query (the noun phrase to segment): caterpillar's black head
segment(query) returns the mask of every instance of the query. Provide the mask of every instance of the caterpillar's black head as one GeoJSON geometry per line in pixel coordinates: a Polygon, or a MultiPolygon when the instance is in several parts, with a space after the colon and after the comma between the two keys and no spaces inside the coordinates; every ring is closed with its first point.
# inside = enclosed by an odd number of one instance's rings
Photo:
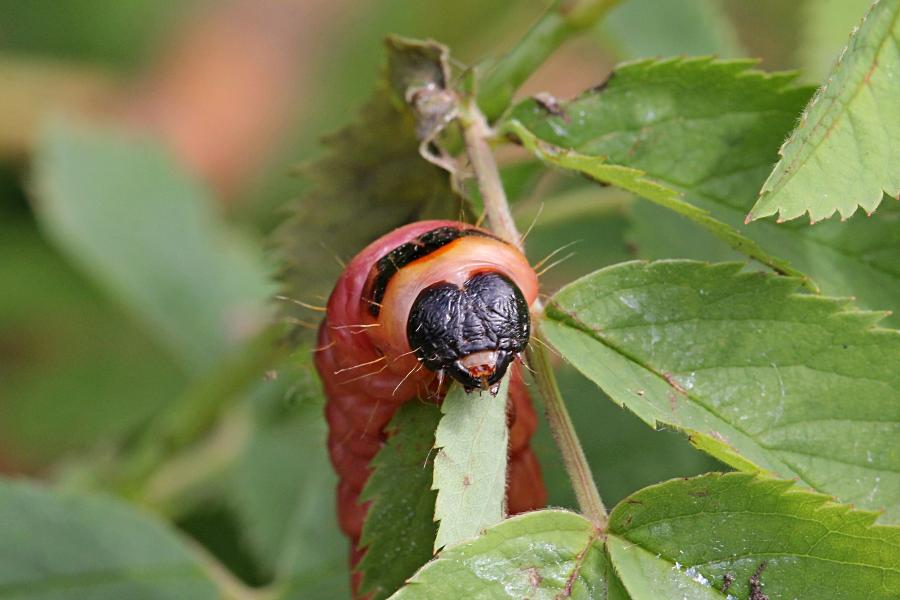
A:
{"type": "Polygon", "coordinates": [[[521,291],[510,279],[497,272],[483,272],[473,276],[461,287],[448,283],[438,283],[423,290],[413,303],[407,323],[407,338],[411,347],[429,370],[445,373],[465,386],[467,391],[476,388],[496,390],[509,365],[526,346],[530,335],[530,318],[528,305],[521,291]]]}

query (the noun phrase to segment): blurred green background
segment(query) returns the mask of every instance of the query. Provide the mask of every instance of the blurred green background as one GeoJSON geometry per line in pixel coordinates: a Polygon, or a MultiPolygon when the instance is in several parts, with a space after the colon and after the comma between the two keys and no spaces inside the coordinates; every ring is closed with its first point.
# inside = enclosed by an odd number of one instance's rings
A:
{"type": "MultiPolygon", "coordinates": [[[[334,597],[346,586],[344,541],[336,532],[332,511],[333,477],[326,461],[320,401],[305,351],[273,347],[274,263],[269,235],[305,187],[291,169],[316,157],[319,138],[353,119],[375,84],[382,63],[381,40],[389,33],[442,40],[462,62],[478,62],[503,53],[548,5],[538,0],[430,2],[419,0],[127,0],[112,3],[89,0],[0,0],[0,328],[0,472],[51,479],[64,486],[107,488],[171,517],[251,584],[263,584],[277,575],[294,580],[303,597],[334,597]],[[319,576],[326,569],[336,574],[326,585],[319,576]]],[[[716,0],[625,0],[602,26],[563,48],[527,83],[523,93],[547,90],[565,98],[597,83],[622,59],[680,54],[760,57],[764,69],[801,69],[806,82],[820,82],[869,0],[807,0],[803,2],[716,0]]],[[[575,239],[574,256],[545,274],[545,291],[601,266],[638,257],[726,258],[731,254],[693,225],[620,193],[584,187],[580,181],[555,176],[521,179],[515,189],[516,213],[523,230],[536,220],[527,248],[535,261],[575,239]]],[[[648,483],[719,468],[675,433],[651,431],[567,368],[561,368],[561,384],[608,505],[648,483]]],[[[554,505],[574,504],[550,436],[543,429],[536,440],[554,505]]]]}

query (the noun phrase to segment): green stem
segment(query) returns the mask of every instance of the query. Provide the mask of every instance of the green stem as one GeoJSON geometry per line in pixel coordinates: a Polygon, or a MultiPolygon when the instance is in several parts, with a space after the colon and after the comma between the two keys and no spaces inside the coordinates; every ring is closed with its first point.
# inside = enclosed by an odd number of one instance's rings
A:
{"type": "Polygon", "coordinates": [[[460,111],[460,121],[463,127],[463,134],[467,154],[471,163],[483,200],[484,206],[491,229],[506,241],[522,249],[522,242],[510,210],[508,201],[500,178],[498,166],[488,141],[493,134],[485,118],[473,101],[470,99],[465,101],[460,111]]]}
{"type": "Polygon", "coordinates": [[[183,543],[189,547],[206,575],[218,589],[221,600],[273,600],[276,596],[276,590],[268,588],[254,589],[249,587],[234,575],[211,554],[206,548],[187,536],[182,536],[183,543]]]}
{"type": "Polygon", "coordinates": [[[611,8],[620,0],[558,0],[508,53],[498,61],[480,84],[478,103],[486,118],[492,121],[501,115],[509,105],[516,91],[552,53],[568,39],[592,26],[611,8]]]}
{"type": "MultiPolygon", "coordinates": [[[[561,395],[550,363],[548,350],[542,345],[532,343],[527,352],[530,365],[535,372],[534,378],[545,404],[548,421],[574,489],[580,510],[588,518],[602,531],[606,530],[608,514],[597,489],[590,467],[580,443],[572,421],[561,395]]],[[[533,336],[541,336],[539,321],[534,324],[533,336]]]]}
{"type": "MultiPolygon", "coordinates": [[[[562,455],[565,467],[571,480],[581,512],[601,530],[605,530],[608,516],[594,481],[590,468],[559,390],[554,373],[545,349],[533,343],[528,352],[530,362],[535,371],[535,379],[544,401],[548,421],[562,455]]],[[[521,238],[511,214],[496,162],[488,142],[493,134],[484,116],[471,100],[461,106],[460,116],[467,153],[476,177],[492,230],[505,240],[522,248],[521,238]]],[[[536,315],[543,313],[540,301],[536,301],[533,310],[536,315]]],[[[540,336],[539,325],[536,318],[533,335],[540,336]]]]}

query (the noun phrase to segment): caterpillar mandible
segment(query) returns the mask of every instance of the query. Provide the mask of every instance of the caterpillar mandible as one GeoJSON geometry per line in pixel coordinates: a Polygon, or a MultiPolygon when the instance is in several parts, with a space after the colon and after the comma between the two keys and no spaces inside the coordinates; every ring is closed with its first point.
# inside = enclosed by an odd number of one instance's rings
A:
{"type": "Polygon", "coordinates": [[[355,566],[364,551],[357,548],[367,508],[356,502],[370,474],[369,464],[385,440],[384,429],[400,405],[412,399],[434,397],[443,392],[446,378],[457,380],[468,390],[479,388],[494,392],[503,376],[510,370],[509,412],[510,428],[507,505],[510,514],[542,507],[547,499],[538,462],[528,445],[536,427],[536,415],[514,360],[524,350],[530,335],[529,307],[538,296],[537,276],[521,251],[485,230],[455,221],[422,221],[401,227],[372,242],[347,265],[328,300],[326,317],[320,326],[314,361],[325,390],[329,454],[339,478],[337,505],[339,524],[351,541],[351,563],[355,566]]]}

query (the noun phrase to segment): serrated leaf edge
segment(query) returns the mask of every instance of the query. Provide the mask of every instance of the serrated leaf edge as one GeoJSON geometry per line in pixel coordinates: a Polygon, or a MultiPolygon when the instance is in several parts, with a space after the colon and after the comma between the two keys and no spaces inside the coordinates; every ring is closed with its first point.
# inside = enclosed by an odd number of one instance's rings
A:
{"type": "MultiPolygon", "coordinates": [[[[807,121],[810,112],[825,95],[833,82],[835,74],[842,65],[845,56],[860,30],[881,1],[875,0],[867,11],[862,20],[852,31],[848,43],[844,46],[827,79],[825,84],[818,88],[812,98],[799,117],[797,125],[779,149],[778,153],[783,161],[786,149],[797,141],[797,137],[807,121]]],[[[780,160],[764,183],[758,195],[757,201],[745,217],[745,224],[778,213],[777,223],[781,223],[800,217],[803,213],[799,213],[795,215],[786,212],[783,208],[774,206],[763,211],[756,210],[764,198],[776,192],[779,180],[784,180],[785,175],[776,173],[781,162],[780,160]]],[[[858,201],[852,211],[848,214],[841,213],[841,220],[844,221],[853,216],[858,208],[863,208],[870,217],[880,204],[885,193],[891,193],[883,188],[872,194],[873,202],[858,201]],[[866,209],[867,204],[871,206],[870,210],[866,209]]],[[[816,219],[810,209],[804,212],[809,216],[811,225],[833,216],[839,209],[835,208],[828,214],[816,219]]],[[[886,36],[881,45],[885,44],[890,36],[886,36]]],[[[854,93],[854,96],[862,88],[862,84],[854,93]]],[[[796,171],[796,167],[785,172],[796,171]]],[[[880,52],[880,48],[876,53],[876,57],[880,52]]]]}
{"type": "MultiPolygon", "coordinates": [[[[599,274],[637,265],[653,267],[675,264],[693,264],[708,269],[715,269],[736,279],[746,279],[764,277],[770,284],[777,283],[791,286],[795,291],[803,282],[798,278],[758,272],[739,272],[744,266],[738,262],[709,263],[681,258],[655,261],[635,260],[605,267],[582,277],[561,288],[548,302],[543,317],[580,331],[661,380],[676,394],[687,399],[697,406],[709,412],[717,419],[728,424],[756,445],[756,439],[739,429],[701,402],[694,399],[689,392],[676,384],[672,378],[625,352],[560,305],[556,298],[567,290],[599,274]]],[[[786,299],[816,302],[832,305],[833,309],[829,317],[855,322],[854,326],[867,334],[900,336],[900,330],[882,327],[877,324],[891,313],[855,309],[852,298],[830,297],[787,290],[786,299]]],[[[774,473],[752,462],[725,440],[673,423],[656,420],[648,425],[656,429],[667,427],[680,431],[687,435],[693,445],[731,466],[744,472],[754,473],[771,477],[774,473]]],[[[624,401],[620,402],[610,398],[616,405],[634,412],[624,401]]],[[[795,470],[788,465],[784,465],[789,472],[795,470]]]]}

